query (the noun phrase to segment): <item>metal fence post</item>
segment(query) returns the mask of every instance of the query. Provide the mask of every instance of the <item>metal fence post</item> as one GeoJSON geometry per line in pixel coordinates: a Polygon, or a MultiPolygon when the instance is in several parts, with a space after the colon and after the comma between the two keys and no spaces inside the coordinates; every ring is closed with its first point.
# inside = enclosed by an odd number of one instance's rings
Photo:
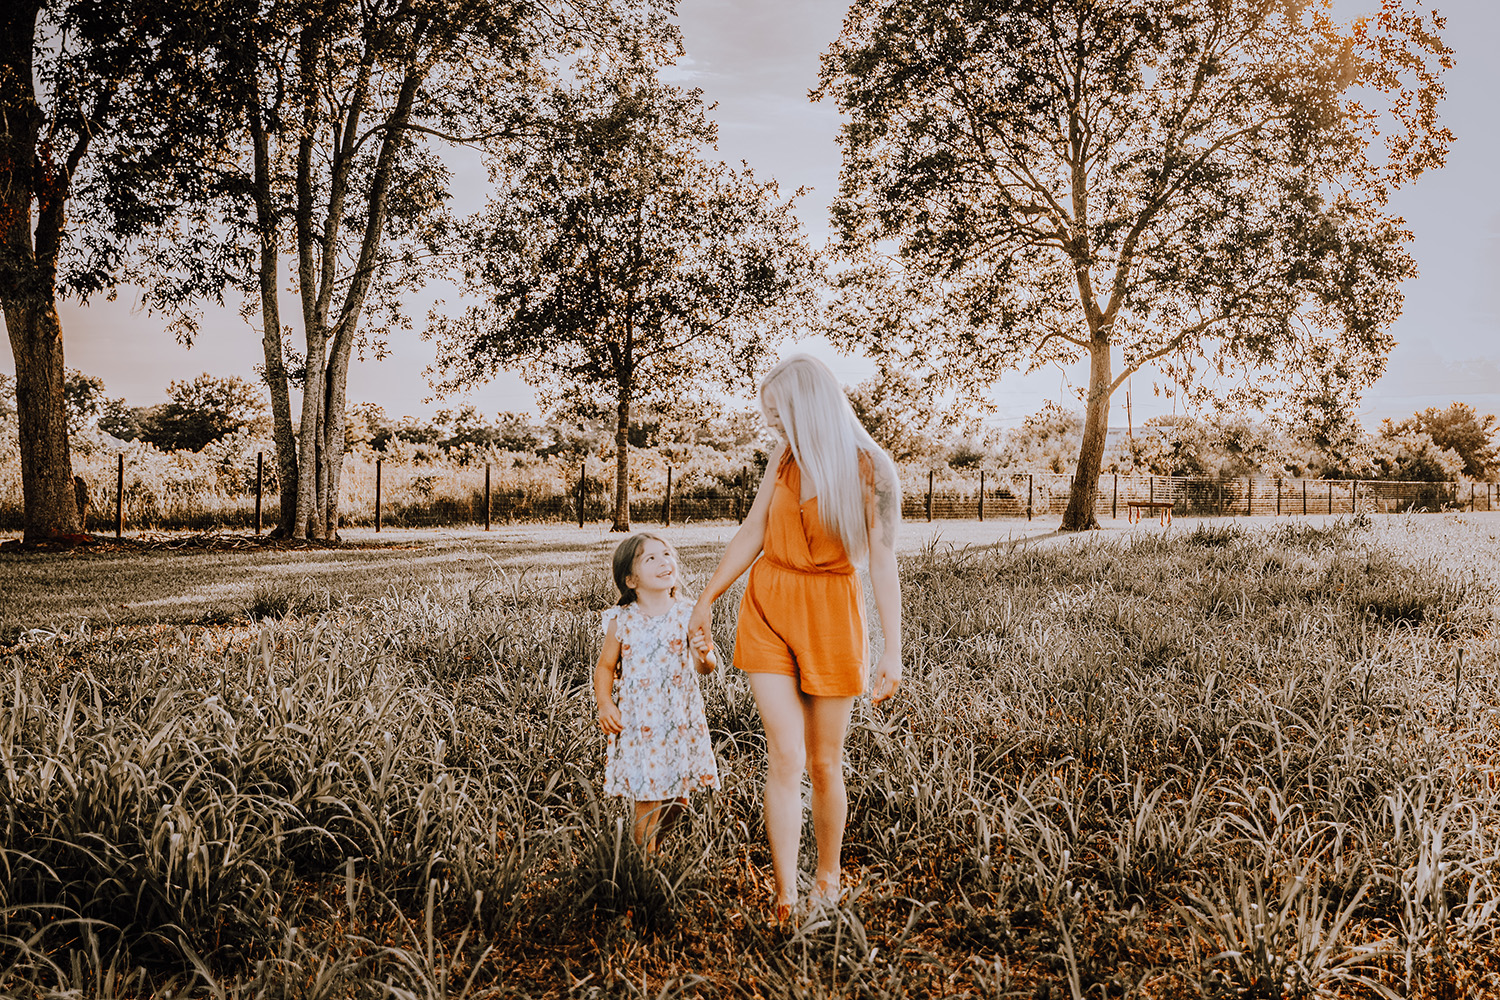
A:
{"type": "Polygon", "coordinates": [[[671,509],[673,477],[673,467],[669,464],[667,471],[667,478],[663,509],[663,520],[664,526],[671,526],[671,509]]]}
{"type": "Polygon", "coordinates": [[[1351,515],[1356,515],[1358,512],[1358,506],[1357,497],[1359,480],[1351,480],[1351,515]]]}
{"type": "Polygon", "coordinates": [[[1032,520],[1033,516],[1034,482],[1033,474],[1028,473],[1028,484],[1027,517],[1028,521],[1032,520]]]}
{"type": "Polygon", "coordinates": [[[586,476],[586,466],[581,466],[580,471],[580,476],[577,489],[577,503],[578,525],[581,529],[584,525],[584,507],[586,476]]]}
{"type": "Polygon", "coordinates": [[[374,530],[378,533],[381,529],[381,502],[382,480],[382,467],[383,459],[377,457],[375,483],[375,505],[374,518],[375,526],[374,530]]]}
{"type": "Polygon", "coordinates": [[[1112,511],[1111,515],[1112,519],[1117,519],[1118,513],[1118,494],[1119,476],[1116,472],[1113,477],[1112,511]]]}
{"type": "Polygon", "coordinates": [[[983,523],[984,517],[985,470],[981,469],[978,503],[978,520],[983,523]]]}
{"type": "Polygon", "coordinates": [[[1148,498],[1153,504],[1155,499],[1154,494],[1154,475],[1148,476],[1148,498]]]}
{"type": "Polygon", "coordinates": [[[1308,486],[1307,482],[1304,478],[1302,481],[1302,513],[1305,517],[1308,513],[1308,486]]]}
{"type": "Polygon", "coordinates": [[[484,531],[491,531],[491,472],[490,465],[487,461],[485,466],[484,501],[484,531]]]}
{"type": "Polygon", "coordinates": [[[933,490],[934,474],[933,470],[929,470],[929,481],[926,499],[926,518],[929,523],[933,520],[933,490]]]}
{"type": "Polygon", "coordinates": [[[255,534],[261,534],[261,488],[264,482],[264,471],[266,471],[266,453],[258,450],[255,454],[255,534]]]}
{"type": "Polygon", "coordinates": [[[122,452],[117,457],[117,481],[116,504],[115,537],[119,540],[122,536],[123,522],[123,470],[124,462],[122,452]]]}
{"type": "Polygon", "coordinates": [[[1247,476],[1247,503],[1246,516],[1253,516],[1253,477],[1247,476]]]}
{"type": "Polygon", "coordinates": [[[1333,482],[1329,480],[1327,494],[1327,512],[1330,516],[1333,512],[1333,482]]]}

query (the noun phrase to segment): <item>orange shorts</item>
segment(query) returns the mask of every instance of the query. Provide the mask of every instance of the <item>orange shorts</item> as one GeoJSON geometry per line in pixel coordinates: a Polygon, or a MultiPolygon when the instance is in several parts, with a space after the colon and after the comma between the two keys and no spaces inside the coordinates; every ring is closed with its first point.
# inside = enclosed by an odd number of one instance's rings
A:
{"type": "Polygon", "coordinates": [[[733,658],[734,666],[749,673],[770,673],[794,677],[803,694],[822,697],[852,697],[863,693],[868,659],[863,594],[856,573],[804,573],[762,558],[753,565],[739,612],[733,658]]]}

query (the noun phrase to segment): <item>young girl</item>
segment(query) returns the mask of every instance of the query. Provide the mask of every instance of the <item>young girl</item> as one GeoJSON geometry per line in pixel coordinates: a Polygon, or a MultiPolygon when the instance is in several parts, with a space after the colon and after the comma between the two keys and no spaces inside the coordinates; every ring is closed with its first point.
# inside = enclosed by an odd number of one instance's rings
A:
{"type": "Polygon", "coordinates": [[[689,641],[687,622],[695,604],[681,596],[675,554],[665,540],[641,532],[620,543],[613,557],[613,576],[621,596],[617,606],[604,611],[605,640],[593,677],[599,724],[608,737],[604,793],[634,799],[633,835],[635,842],[654,854],[660,834],[676,822],[692,788],[717,788],[718,776],[698,682],[689,662],[700,673],[710,673],[718,666],[711,640],[704,633],[689,641]]]}

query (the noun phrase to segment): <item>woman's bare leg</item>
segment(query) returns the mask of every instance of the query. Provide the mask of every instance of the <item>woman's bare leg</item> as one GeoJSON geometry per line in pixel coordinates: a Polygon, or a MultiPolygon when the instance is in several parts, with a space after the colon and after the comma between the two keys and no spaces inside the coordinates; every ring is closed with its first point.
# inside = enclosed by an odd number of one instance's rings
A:
{"type": "Polygon", "coordinates": [[[778,906],[789,907],[797,901],[798,854],[802,820],[801,781],[806,762],[803,697],[793,677],[764,673],[749,673],[749,679],[767,738],[768,767],[764,796],[764,816],[776,884],[778,906]]]}
{"type": "Polygon", "coordinates": [[[840,886],[842,841],[847,817],[847,797],[842,766],[843,747],[855,698],[814,697],[803,696],[807,768],[812,790],[812,815],[818,855],[813,895],[829,901],[837,901],[840,886]]]}

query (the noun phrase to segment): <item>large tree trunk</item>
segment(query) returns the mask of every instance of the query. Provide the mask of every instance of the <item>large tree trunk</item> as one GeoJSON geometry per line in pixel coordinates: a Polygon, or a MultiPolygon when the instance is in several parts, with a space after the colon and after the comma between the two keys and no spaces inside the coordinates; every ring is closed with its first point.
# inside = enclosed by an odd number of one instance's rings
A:
{"type": "Polygon", "coordinates": [[[630,397],[628,389],[621,388],[617,401],[616,458],[616,479],[614,519],[611,532],[628,532],[631,528],[630,517],[629,474],[629,440],[628,435],[630,411],[630,397]]]}
{"type": "Polygon", "coordinates": [[[332,290],[326,276],[337,255],[338,193],[343,182],[336,165],[323,233],[314,234],[314,161],[320,110],[319,78],[325,67],[321,66],[324,24],[317,21],[304,27],[299,41],[298,70],[299,113],[302,132],[298,139],[295,188],[296,192],[295,226],[298,261],[298,286],[306,347],[301,420],[299,429],[297,497],[293,538],[321,538],[323,520],[320,493],[319,458],[327,341],[327,303],[332,290]],[[317,257],[319,245],[323,255],[321,269],[317,257]],[[319,284],[320,272],[326,279],[319,284]]]}
{"type": "Polygon", "coordinates": [[[266,382],[271,403],[281,512],[271,537],[285,537],[292,534],[296,523],[298,471],[296,441],[292,425],[290,396],[282,346],[278,292],[279,253],[278,249],[279,227],[272,186],[268,137],[259,119],[260,107],[253,106],[250,126],[254,151],[254,179],[260,244],[259,285],[263,333],[262,340],[266,382]]]}
{"type": "Polygon", "coordinates": [[[80,526],[74,492],[64,398],[64,366],[62,332],[56,308],[56,261],[62,235],[68,172],[82,153],[84,141],[75,146],[66,168],[51,163],[46,170],[38,160],[37,147],[43,116],[33,89],[33,59],[38,2],[9,3],[0,17],[0,240],[0,298],[15,363],[23,501],[23,537],[26,542],[44,541],[57,535],[78,533],[80,526]],[[35,236],[33,232],[32,200],[37,203],[35,236]]]}
{"type": "Polygon", "coordinates": [[[346,325],[341,327],[333,340],[325,383],[325,401],[323,409],[322,459],[323,477],[326,487],[326,502],[323,512],[325,538],[336,540],[339,524],[339,503],[342,466],[345,452],[346,392],[349,365],[354,337],[351,326],[346,325]]]}
{"type": "Polygon", "coordinates": [[[1067,531],[1095,529],[1099,527],[1095,511],[1102,460],[1107,438],[1112,375],[1110,352],[1111,345],[1107,337],[1096,334],[1090,342],[1090,375],[1083,438],[1068,504],[1060,528],[1067,531]]]}
{"type": "Polygon", "coordinates": [[[15,362],[18,425],[23,493],[23,540],[29,543],[45,541],[56,536],[81,532],[74,490],[64,398],[64,364],[62,331],[52,295],[16,295],[13,288],[4,293],[4,314],[15,362]]]}
{"type": "Polygon", "coordinates": [[[323,510],[320,505],[319,474],[319,461],[322,413],[324,397],[326,340],[311,329],[307,334],[307,354],[298,445],[298,477],[293,538],[319,538],[322,534],[323,510]]]}

